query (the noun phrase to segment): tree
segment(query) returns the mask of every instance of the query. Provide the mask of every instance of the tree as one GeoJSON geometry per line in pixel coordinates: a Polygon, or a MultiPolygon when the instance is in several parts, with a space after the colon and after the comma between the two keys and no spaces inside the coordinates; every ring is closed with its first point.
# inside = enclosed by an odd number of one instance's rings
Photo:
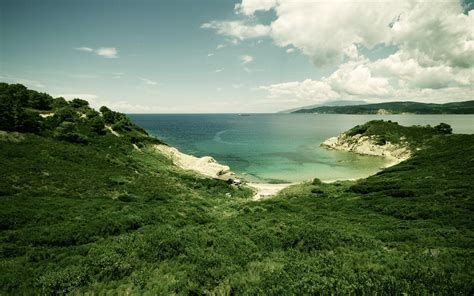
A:
{"type": "Polygon", "coordinates": [[[88,101],[77,98],[75,98],[71,101],[70,105],[74,108],[77,108],[88,107],[89,105],[88,101]]]}
{"type": "Polygon", "coordinates": [[[35,92],[30,90],[29,101],[28,105],[33,108],[35,109],[42,110],[51,110],[52,105],[53,101],[53,98],[47,94],[35,92]]]}
{"type": "Polygon", "coordinates": [[[452,134],[452,129],[450,125],[445,123],[440,123],[440,124],[434,127],[439,133],[444,134],[452,134]]]}
{"type": "Polygon", "coordinates": [[[92,131],[100,135],[102,135],[106,134],[105,125],[105,123],[102,117],[96,116],[97,117],[93,117],[90,121],[90,126],[92,131]]]}
{"type": "Polygon", "coordinates": [[[55,130],[53,134],[57,139],[64,140],[73,143],[78,143],[87,144],[89,140],[88,137],[80,133],[79,132],[76,124],[72,122],[62,122],[55,130]]]}
{"type": "Polygon", "coordinates": [[[59,97],[55,99],[54,100],[52,104],[53,109],[60,108],[68,106],[68,102],[62,97],[59,97]]]}

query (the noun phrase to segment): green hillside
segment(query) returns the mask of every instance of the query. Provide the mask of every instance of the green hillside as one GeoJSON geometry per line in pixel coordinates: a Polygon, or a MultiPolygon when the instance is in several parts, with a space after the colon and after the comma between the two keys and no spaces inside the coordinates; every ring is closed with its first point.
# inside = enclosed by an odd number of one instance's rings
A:
{"type": "Polygon", "coordinates": [[[325,106],[306,109],[301,109],[291,112],[294,113],[311,113],[334,114],[376,114],[380,113],[385,114],[400,114],[404,113],[417,114],[474,114],[474,101],[466,101],[464,102],[458,102],[442,104],[423,103],[413,102],[392,102],[371,104],[344,106],[325,106]]]}
{"type": "MultiPolygon", "coordinates": [[[[137,295],[258,295],[345,294],[456,294],[471,295],[474,291],[474,218],[474,136],[434,132],[426,136],[423,147],[410,159],[364,180],[322,184],[319,180],[287,188],[275,197],[261,202],[251,201],[252,192],[244,187],[238,187],[181,170],[152,148],[158,141],[120,114],[103,107],[98,113],[81,100],[66,101],[28,90],[20,85],[0,84],[1,123],[0,146],[0,295],[124,294],[137,295]]],[[[385,131],[395,138],[399,130],[417,135],[416,128],[402,127],[386,122],[373,122],[352,131],[376,134],[385,131]]]]}

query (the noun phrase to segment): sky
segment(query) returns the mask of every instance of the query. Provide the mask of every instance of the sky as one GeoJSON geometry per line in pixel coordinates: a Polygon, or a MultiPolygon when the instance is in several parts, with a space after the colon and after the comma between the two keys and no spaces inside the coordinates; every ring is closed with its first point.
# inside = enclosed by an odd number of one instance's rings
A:
{"type": "Polygon", "coordinates": [[[274,112],[297,107],[341,100],[376,102],[397,101],[414,101],[440,103],[474,99],[474,0],[397,1],[377,0],[157,0],[0,0],[0,81],[23,84],[32,89],[71,99],[77,97],[89,100],[94,107],[106,105],[115,110],[130,113],[211,113],[274,112]]]}

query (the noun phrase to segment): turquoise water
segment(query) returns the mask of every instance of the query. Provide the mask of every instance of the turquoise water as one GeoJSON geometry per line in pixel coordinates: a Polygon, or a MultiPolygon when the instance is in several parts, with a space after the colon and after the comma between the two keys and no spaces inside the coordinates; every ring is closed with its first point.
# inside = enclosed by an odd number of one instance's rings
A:
{"type": "Polygon", "coordinates": [[[241,116],[234,114],[130,114],[130,118],[137,124],[144,128],[151,134],[161,139],[185,153],[201,156],[211,155],[219,162],[230,166],[233,171],[249,181],[266,182],[299,182],[317,177],[325,181],[360,178],[373,174],[388,163],[383,159],[378,157],[355,155],[357,154],[327,150],[319,146],[324,140],[365,122],[376,119],[389,119],[403,125],[426,124],[434,125],[445,122],[451,125],[456,133],[474,133],[474,116],[470,115],[338,115],[314,114],[253,114],[249,116],[241,116]]]}

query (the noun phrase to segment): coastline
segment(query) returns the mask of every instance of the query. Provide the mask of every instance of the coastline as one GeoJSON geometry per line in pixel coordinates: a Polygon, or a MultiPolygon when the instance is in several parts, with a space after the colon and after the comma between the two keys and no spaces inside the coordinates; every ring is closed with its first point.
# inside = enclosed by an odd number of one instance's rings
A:
{"type": "Polygon", "coordinates": [[[232,172],[228,166],[220,164],[213,158],[209,156],[199,157],[183,153],[176,148],[166,145],[159,144],[154,145],[154,149],[160,152],[172,161],[177,166],[183,169],[193,171],[204,176],[229,182],[239,185],[243,185],[249,187],[255,191],[253,198],[256,201],[268,198],[276,194],[285,188],[299,183],[283,183],[279,184],[250,182],[243,182],[237,178],[234,172],[232,172]]]}
{"type": "MultiPolygon", "coordinates": [[[[218,163],[213,157],[209,156],[198,157],[181,152],[177,148],[161,144],[155,144],[154,149],[160,152],[168,158],[177,166],[183,169],[193,171],[203,176],[221,180],[232,183],[239,186],[246,186],[254,190],[254,195],[251,200],[258,201],[267,199],[277,194],[285,188],[305,182],[281,183],[269,183],[249,182],[239,179],[234,172],[232,172],[229,166],[218,163]]],[[[390,144],[381,146],[373,143],[372,139],[365,137],[357,137],[355,142],[349,140],[344,133],[337,137],[333,137],[326,140],[321,144],[323,148],[343,151],[377,157],[382,157],[390,161],[379,169],[384,169],[398,164],[411,156],[410,151],[406,148],[390,144]]],[[[332,183],[340,181],[354,181],[360,178],[350,178],[348,179],[341,179],[325,181],[324,183],[332,183]]]]}

